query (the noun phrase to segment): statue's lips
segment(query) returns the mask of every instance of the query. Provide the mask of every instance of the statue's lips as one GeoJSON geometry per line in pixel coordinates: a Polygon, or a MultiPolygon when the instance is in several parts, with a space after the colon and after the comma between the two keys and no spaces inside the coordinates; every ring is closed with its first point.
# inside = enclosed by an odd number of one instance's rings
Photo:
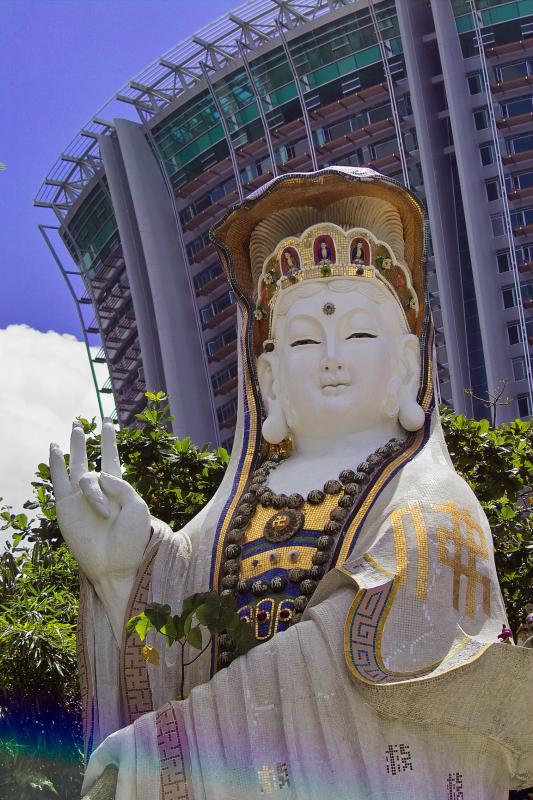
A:
{"type": "Polygon", "coordinates": [[[332,382],[330,383],[326,383],[322,384],[322,391],[327,394],[335,394],[342,390],[343,388],[347,388],[351,384],[344,382],[332,382]]]}

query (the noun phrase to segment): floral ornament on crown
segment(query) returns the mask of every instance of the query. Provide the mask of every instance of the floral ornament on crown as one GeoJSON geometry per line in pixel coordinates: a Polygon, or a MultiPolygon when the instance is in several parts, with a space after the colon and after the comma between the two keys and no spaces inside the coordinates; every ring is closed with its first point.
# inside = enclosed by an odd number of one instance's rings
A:
{"type": "Polygon", "coordinates": [[[299,237],[290,237],[282,240],[273,252],[265,261],[258,281],[255,314],[256,320],[270,320],[274,302],[280,292],[289,287],[304,280],[334,277],[359,277],[379,280],[388,288],[401,306],[409,328],[413,330],[419,310],[419,302],[412,284],[412,276],[408,267],[398,261],[389,245],[379,240],[368,229],[354,228],[347,231],[332,223],[320,223],[310,227],[299,237]]]}

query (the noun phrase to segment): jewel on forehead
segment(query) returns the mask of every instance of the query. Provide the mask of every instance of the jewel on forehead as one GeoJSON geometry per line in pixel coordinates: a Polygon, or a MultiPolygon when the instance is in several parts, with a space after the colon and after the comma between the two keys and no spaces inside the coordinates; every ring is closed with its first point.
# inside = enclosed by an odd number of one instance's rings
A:
{"type": "Polygon", "coordinates": [[[325,315],[331,315],[335,313],[336,308],[333,302],[326,302],[323,306],[322,310],[325,315]]]}

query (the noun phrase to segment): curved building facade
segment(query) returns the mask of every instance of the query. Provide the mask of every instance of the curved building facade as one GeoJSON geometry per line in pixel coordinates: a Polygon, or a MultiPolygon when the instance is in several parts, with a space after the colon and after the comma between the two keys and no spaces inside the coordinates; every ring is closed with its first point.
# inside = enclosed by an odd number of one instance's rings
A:
{"type": "Polygon", "coordinates": [[[84,128],[59,159],[38,193],[36,204],[54,210],[56,224],[41,226],[77,302],[87,344],[101,347],[93,359],[108,363],[110,379],[99,391],[113,394],[119,424],[129,424],[145,403],[144,388],[169,392],[176,434],[230,445],[236,413],[236,323],[234,299],[207,233],[210,225],[229,207],[275,175],[326,167],[332,164],[369,165],[415,189],[427,204],[431,227],[430,290],[437,331],[436,354],[442,400],[467,415],[482,416],[486,411],[481,400],[505,378],[511,403],[500,407],[499,421],[532,414],[533,271],[533,0],[257,0],[243,5],[172,50],[124,87],[84,128]],[[65,267],[52,240],[59,235],[73,262],[65,267]]]}

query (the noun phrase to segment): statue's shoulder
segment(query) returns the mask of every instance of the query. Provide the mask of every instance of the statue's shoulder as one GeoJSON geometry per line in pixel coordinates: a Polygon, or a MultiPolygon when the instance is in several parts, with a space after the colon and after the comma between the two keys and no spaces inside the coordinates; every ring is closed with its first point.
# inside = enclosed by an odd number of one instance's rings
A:
{"type": "Polygon", "coordinates": [[[386,493],[391,507],[398,507],[414,502],[429,509],[435,506],[453,502],[457,505],[467,509],[482,521],[486,518],[478,499],[466,481],[454,468],[452,464],[444,455],[442,451],[428,443],[415,457],[405,464],[395,477],[386,493]]]}

